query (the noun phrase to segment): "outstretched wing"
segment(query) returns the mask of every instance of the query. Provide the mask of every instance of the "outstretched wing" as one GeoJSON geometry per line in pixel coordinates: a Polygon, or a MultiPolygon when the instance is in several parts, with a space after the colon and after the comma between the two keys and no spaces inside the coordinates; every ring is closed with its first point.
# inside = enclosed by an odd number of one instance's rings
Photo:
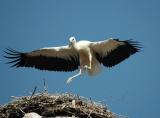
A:
{"type": "Polygon", "coordinates": [[[34,67],[41,70],[58,71],[72,71],[78,69],[79,63],[79,56],[77,52],[72,48],[68,46],[63,46],[59,47],[54,47],[44,48],[30,52],[26,52],[26,53],[16,51],[12,49],[6,49],[8,50],[4,52],[8,55],[4,56],[5,57],[9,59],[11,59],[11,61],[7,63],[15,63],[10,67],[34,67]]]}
{"type": "Polygon", "coordinates": [[[140,47],[138,43],[139,42],[132,41],[134,40],[119,41],[119,39],[110,39],[108,40],[107,40],[96,42],[91,43],[91,47],[96,56],[97,60],[101,63],[103,63],[104,66],[111,67],[121,62],[127,58],[131,55],[139,51],[140,51],[140,47]]]}

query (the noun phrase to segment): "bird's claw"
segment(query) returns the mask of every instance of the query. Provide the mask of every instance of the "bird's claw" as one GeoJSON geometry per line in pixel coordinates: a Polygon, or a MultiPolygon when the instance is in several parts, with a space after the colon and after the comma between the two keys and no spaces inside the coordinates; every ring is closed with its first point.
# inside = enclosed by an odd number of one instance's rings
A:
{"type": "Polygon", "coordinates": [[[88,66],[86,65],[83,66],[85,67],[83,68],[88,69],[88,66]]]}
{"type": "Polygon", "coordinates": [[[89,65],[84,65],[84,69],[90,69],[92,68],[87,66],[89,65]]]}
{"type": "Polygon", "coordinates": [[[69,84],[70,84],[73,78],[69,77],[71,78],[68,78],[66,83],[69,84]]]}

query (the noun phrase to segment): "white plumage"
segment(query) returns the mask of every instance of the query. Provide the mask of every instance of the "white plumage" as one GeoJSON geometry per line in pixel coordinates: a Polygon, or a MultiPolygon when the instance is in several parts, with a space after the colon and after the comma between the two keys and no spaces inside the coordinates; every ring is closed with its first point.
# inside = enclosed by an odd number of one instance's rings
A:
{"type": "Polygon", "coordinates": [[[138,42],[136,42],[132,40],[120,41],[117,39],[110,39],[102,41],[95,42],[85,41],[87,40],[80,41],[76,41],[75,37],[70,37],[69,40],[69,45],[65,46],[53,47],[49,47],[43,48],[30,52],[23,53],[21,52],[16,51],[12,49],[8,49],[5,53],[9,55],[10,56],[5,56],[5,57],[13,60],[7,63],[13,63],[15,64],[11,66],[14,67],[33,67],[37,68],[41,70],[60,71],[73,71],[79,68],[79,73],[71,77],[67,80],[67,83],[69,83],[76,77],[80,75],[81,75],[83,70],[87,70],[87,71],[89,75],[93,75],[99,73],[101,69],[101,64],[102,64],[107,67],[111,67],[119,63],[130,56],[131,55],[139,51],[140,47],[139,48],[138,42]]]}
{"type": "Polygon", "coordinates": [[[30,112],[32,113],[27,113],[22,117],[25,118],[41,118],[43,117],[38,114],[34,112],[30,112]]]}

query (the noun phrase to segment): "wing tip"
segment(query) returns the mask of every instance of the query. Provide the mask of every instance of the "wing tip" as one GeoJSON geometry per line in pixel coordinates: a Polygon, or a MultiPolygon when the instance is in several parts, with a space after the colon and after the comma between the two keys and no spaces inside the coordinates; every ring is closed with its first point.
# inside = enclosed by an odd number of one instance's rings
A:
{"type": "Polygon", "coordinates": [[[134,53],[142,51],[143,46],[139,43],[141,42],[135,41],[134,39],[130,39],[125,41],[131,48],[131,49],[133,52],[134,53]]]}
{"type": "Polygon", "coordinates": [[[6,48],[4,51],[5,55],[3,55],[3,57],[8,59],[11,60],[5,63],[6,64],[14,64],[9,67],[19,67],[20,65],[19,66],[21,59],[21,57],[23,53],[22,53],[11,48],[6,48]]]}
{"type": "Polygon", "coordinates": [[[126,41],[121,41],[117,38],[114,38],[116,39],[112,39],[119,42],[126,42],[124,43],[129,44],[127,45],[131,47],[130,48],[134,53],[142,51],[143,46],[142,46],[140,42],[133,40],[135,39],[124,40],[126,41]]]}

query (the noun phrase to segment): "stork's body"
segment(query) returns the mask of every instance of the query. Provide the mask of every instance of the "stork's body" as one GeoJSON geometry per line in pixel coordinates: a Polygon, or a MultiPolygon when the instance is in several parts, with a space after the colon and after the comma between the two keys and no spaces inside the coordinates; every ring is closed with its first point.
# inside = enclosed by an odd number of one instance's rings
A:
{"type": "Polygon", "coordinates": [[[85,67],[87,69],[91,69],[92,56],[93,54],[89,47],[90,43],[89,41],[80,41],[78,42],[74,44],[73,43],[73,48],[77,51],[79,55],[80,65],[81,68],[85,67]]]}
{"type": "Polygon", "coordinates": [[[69,71],[73,71],[79,68],[79,73],[71,77],[67,80],[67,83],[69,83],[76,77],[82,74],[82,71],[87,70],[89,75],[93,75],[99,73],[101,69],[101,64],[102,64],[107,67],[111,67],[119,63],[127,58],[131,55],[139,51],[139,48],[138,43],[130,40],[122,41],[117,40],[119,39],[110,39],[102,41],[95,42],[85,41],[87,40],[79,41],[77,42],[75,38],[70,36],[69,41],[69,45],[65,46],[53,47],[42,48],[31,52],[24,53],[15,51],[15,50],[10,49],[5,53],[9,55],[10,56],[5,56],[6,58],[13,59],[13,61],[8,62],[11,63],[15,63],[12,67],[16,66],[17,67],[33,67],[37,68],[41,70],[60,71],[65,71],[65,72],[69,71]]]}
{"type": "MultiPolygon", "coordinates": [[[[90,48],[90,43],[92,42],[88,41],[80,41],[78,42],[73,42],[73,44],[71,44],[71,47],[75,49],[78,53],[80,62],[80,66],[79,69],[80,67],[79,73],[71,77],[67,80],[67,83],[69,83],[76,77],[82,74],[83,70],[87,70],[87,71],[89,75],[93,75],[99,73],[101,69],[100,66],[100,64],[95,57],[94,59],[95,56],[91,56],[94,55],[94,54],[90,48]]],[[[69,38],[71,39],[75,38],[73,37],[69,38]]]]}

